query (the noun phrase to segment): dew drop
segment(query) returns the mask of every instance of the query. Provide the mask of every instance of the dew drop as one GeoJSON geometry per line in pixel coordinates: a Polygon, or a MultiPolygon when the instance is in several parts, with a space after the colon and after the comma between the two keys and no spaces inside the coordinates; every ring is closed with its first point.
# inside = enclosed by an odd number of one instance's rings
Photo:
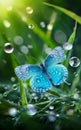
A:
{"type": "Polygon", "coordinates": [[[44,45],[44,49],[46,54],[48,54],[53,50],[51,48],[46,45],[44,45]]]}
{"type": "Polygon", "coordinates": [[[47,25],[47,30],[52,30],[52,25],[50,24],[47,25]]]}
{"type": "Polygon", "coordinates": [[[15,36],[14,38],[14,42],[16,45],[20,45],[23,44],[24,41],[22,37],[18,35],[19,36],[15,36]]]}
{"type": "Polygon", "coordinates": [[[16,78],[15,80],[15,77],[11,77],[11,81],[14,82],[15,82],[16,78]]]}
{"type": "Polygon", "coordinates": [[[17,84],[13,84],[13,90],[17,90],[17,84]]]}
{"type": "Polygon", "coordinates": [[[79,94],[77,93],[76,92],[73,96],[74,99],[78,99],[79,98],[79,94]]]}
{"type": "Polygon", "coordinates": [[[52,110],[54,109],[54,106],[49,106],[49,109],[52,110]]]}
{"type": "Polygon", "coordinates": [[[8,28],[12,25],[11,24],[8,20],[4,20],[3,23],[6,28],[8,28]]]}
{"type": "Polygon", "coordinates": [[[32,14],[33,13],[33,9],[30,7],[26,7],[26,10],[27,14],[32,14]]]}
{"type": "Polygon", "coordinates": [[[31,94],[33,98],[34,97],[36,96],[36,93],[33,93],[31,94]]]}
{"type": "Polygon", "coordinates": [[[67,42],[63,44],[63,48],[68,51],[69,50],[71,50],[73,46],[71,46],[73,45],[67,42]]]}
{"type": "Polygon", "coordinates": [[[7,97],[7,92],[4,92],[3,95],[3,97],[7,97]]]}
{"type": "Polygon", "coordinates": [[[20,47],[20,51],[24,54],[28,54],[28,50],[29,51],[27,47],[27,46],[24,45],[20,47]]]}
{"type": "Polygon", "coordinates": [[[9,54],[13,52],[14,50],[14,48],[12,44],[10,43],[5,43],[4,46],[4,51],[9,54]]]}
{"type": "Polygon", "coordinates": [[[27,111],[28,115],[32,116],[36,114],[37,112],[37,111],[34,105],[32,104],[28,104],[27,107],[27,111]]]}
{"type": "Polygon", "coordinates": [[[36,103],[38,99],[38,96],[35,96],[34,99],[36,103]]]}
{"type": "Polygon", "coordinates": [[[56,117],[59,117],[61,115],[57,114],[56,113],[56,117]]]}
{"type": "Polygon", "coordinates": [[[80,65],[80,61],[78,57],[71,57],[69,61],[70,66],[73,67],[78,67],[80,65]]]}
{"type": "Polygon", "coordinates": [[[49,111],[48,118],[50,122],[54,122],[56,119],[55,114],[52,110],[50,113],[49,111]]]}
{"type": "Polygon", "coordinates": [[[29,24],[28,27],[29,29],[33,29],[34,27],[34,25],[33,24],[29,24]]]}
{"type": "Polygon", "coordinates": [[[44,21],[41,21],[40,24],[41,27],[44,28],[46,27],[44,26],[46,26],[44,21]]]}
{"type": "Polygon", "coordinates": [[[16,116],[17,112],[17,109],[15,108],[10,108],[8,111],[8,115],[12,116],[12,117],[16,116]]]}
{"type": "Polygon", "coordinates": [[[55,41],[61,44],[65,43],[67,39],[66,35],[63,31],[59,30],[56,30],[54,34],[54,37],[55,41]]]}

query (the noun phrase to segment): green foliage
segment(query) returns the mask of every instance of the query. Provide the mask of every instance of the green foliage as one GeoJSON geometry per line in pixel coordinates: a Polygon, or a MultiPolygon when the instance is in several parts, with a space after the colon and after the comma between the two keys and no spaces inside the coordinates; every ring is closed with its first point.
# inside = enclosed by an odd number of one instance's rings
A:
{"type": "MultiPolygon", "coordinates": [[[[81,126],[80,122],[81,118],[81,80],[81,65],[76,68],[71,67],[69,64],[70,57],[74,55],[79,57],[80,60],[81,55],[79,51],[80,46],[77,41],[78,37],[77,32],[80,36],[80,32],[77,27],[77,23],[81,23],[81,17],[70,11],[64,8],[57,5],[52,4],[35,0],[35,1],[30,0],[29,2],[20,0],[22,1],[16,2],[13,5],[13,10],[4,11],[4,15],[0,14],[1,18],[0,19],[0,76],[0,126],[1,130],[8,129],[12,126],[12,130],[17,130],[21,128],[25,130],[29,130],[34,129],[36,130],[45,129],[55,130],[60,129],[62,130],[69,129],[79,130],[81,126]],[[27,63],[32,64],[38,64],[43,61],[47,54],[49,49],[50,50],[57,46],[63,46],[64,43],[60,44],[58,40],[56,39],[55,34],[59,29],[62,32],[57,36],[60,40],[59,36],[63,32],[66,37],[66,41],[74,47],[68,51],[65,50],[66,58],[63,64],[67,66],[69,75],[67,79],[69,83],[68,84],[64,83],[58,87],[53,86],[53,88],[42,95],[33,92],[29,83],[29,80],[25,82],[18,80],[14,72],[14,68],[19,65],[27,63]],[[6,53],[5,48],[5,43],[8,43],[9,41],[14,49],[11,53],[6,53]],[[26,7],[30,7],[34,10],[32,14],[28,14],[26,11],[26,7]],[[27,105],[33,105],[31,110],[27,105]],[[31,113],[32,110],[35,113],[31,113]],[[75,21],[75,26],[73,25],[75,21]],[[73,73],[76,72],[76,75],[73,73]],[[77,42],[77,47],[76,45],[77,42]]],[[[1,7],[3,11],[6,8],[1,7]]],[[[7,6],[8,2],[7,4],[4,6],[7,6]]]]}

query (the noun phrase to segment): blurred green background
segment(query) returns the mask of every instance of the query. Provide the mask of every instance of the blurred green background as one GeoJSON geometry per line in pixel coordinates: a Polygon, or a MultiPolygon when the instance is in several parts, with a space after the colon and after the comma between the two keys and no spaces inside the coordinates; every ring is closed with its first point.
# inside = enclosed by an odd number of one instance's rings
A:
{"type": "MultiPolygon", "coordinates": [[[[81,1],[79,0],[78,1],[74,0],[40,0],[0,0],[0,101],[0,129],[3,130],[7,128],[8,129],[12,129],[14,130],[22,128],[23,130],[27,129],[28,130],[34,129],[36,130],[45,129],[56,130],[65,129],[69,130],[72,129],[76,130],[80,130],[81,126],[80,119],[81,119],[80,112],[79,114],[77,109],[75,113],[75,114],[71,116],[67,117],[64,110],[64,114],[63,112],[60,118],[53,122],[48,121],[46,116],[38,115],[35,117],[31,117],[27,115],[26,114],[23,109],[20,99],[20,95],[19,82],[14,72],[14,68],[18,65],[24,64],[26,63],[33,64],[37,64],[44,60],[46,56],[54,47],[59,46],[59,45],[63,47],[63,44],[68,41],[69,38],[73,30],[75,23],[75,21],[70,17],[60,11],[53,8],[44,4],[43,2],[45,2],[62,7],[71,11],[75,13],[80,16],[81,16],[81,1]],[[19,110],[18,111],[16,118],[11,115],[5,114],[8,112],[9,108],[13,108],[11,107],[15,107],[19,110]]],[[[71,52],[71,56],[75,56],[79,58],[81,61],[81,25],[77,22],[77,27],[76,36],[73,44],[73,48],[71,52]]],[[[74,72],[77,73],[78,67],[76,68],[72,67],[68,65],[69,76],[68,80],[71,84],[75,78],[74,72]]],[[[61,109],[63,104],[59,103],[55,105],[56,111],[60,113],[63,111],[61,109]]],[[[79,82],[77,83],[77,87],[80,94],[81,86],[81,75],[79,72],[79,82]]],[[[27,96],[29,103],[31,103],[30,98],[31,92],[31,88],[28,95],[27,96]]],[[[65,91],[69,91],[70,89],[70,85],[69,87],[65,86],[65,91]]],[[[41,102],[44,101],[39,99],[38,102],[41,102]]],[[[66,101],[66,104],[70,102],[68,98],[68,101],[66,101]]],[[[76,105],[72,106],[74,109],[74,106],[78,106],[78,102],[76,105]]],[[[81,110],[81,106],[79,106],[80,108],[81,110]]],[[[68,108],[67,106],[66,111],[68,108]]],[[[81,102],[80,100],[79,103],[81,102]]]]}

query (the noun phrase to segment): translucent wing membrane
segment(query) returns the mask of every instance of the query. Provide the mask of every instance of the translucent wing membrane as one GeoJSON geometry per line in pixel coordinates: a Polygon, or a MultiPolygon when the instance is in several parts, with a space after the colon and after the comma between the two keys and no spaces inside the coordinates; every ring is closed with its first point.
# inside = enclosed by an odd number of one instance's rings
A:
{"type": "Polygon", "coordinates": [[[48,67],[53,64],[57,64],[62,62],[65,58],[66,57],[64,53],[64,50],[60,47],[56,47],[47,57],[45,61],[45,66],[48,67]]]}
{"type": "Polygon", "coordinates": [[[47,68],[47,71],[51,79],[53,84],[55,85],[59,85],[64,82],[67,78],[68,77],[68,73],[67,68],[62,65],[58,64],[59,65],[53,65],[47,68]]]}
{"type": "Polygon", "coordinates": [[[39,72],[41,72],[41,68],[39,66],[35,65],[34,65],[24,64],[26,65],[19,66],[15,68],[15,72],[19,79],[20,78],[22,80],[26,80],[30,78],[32,76],[39,72]]]}
{"type": "Polygon", "coordinates": [[[30,83],[31,86],[33,90],[37,92],[42,93],[51,88],[51,83],[47,77],[43,72],[40,72],[38,73],[34,76],[31,78],[30,83]]]}

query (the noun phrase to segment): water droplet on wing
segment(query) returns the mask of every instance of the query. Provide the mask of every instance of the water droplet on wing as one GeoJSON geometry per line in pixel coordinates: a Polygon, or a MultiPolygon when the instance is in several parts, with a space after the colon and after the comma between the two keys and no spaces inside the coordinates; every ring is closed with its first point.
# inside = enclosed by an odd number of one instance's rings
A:
{"type": "Polygon", "coordinates": [[[14,50],[14,48],[12,44],[10,43],[5,43],[4,46],[4,51],[9,54],[13,52],[14,50]]]}
{"type": "Polygon", "coordinates": [[[78,67],[80,65],[80,61],[78,57],[71,57],[69,61],[70,66],[74,67],[78,67]]]}

